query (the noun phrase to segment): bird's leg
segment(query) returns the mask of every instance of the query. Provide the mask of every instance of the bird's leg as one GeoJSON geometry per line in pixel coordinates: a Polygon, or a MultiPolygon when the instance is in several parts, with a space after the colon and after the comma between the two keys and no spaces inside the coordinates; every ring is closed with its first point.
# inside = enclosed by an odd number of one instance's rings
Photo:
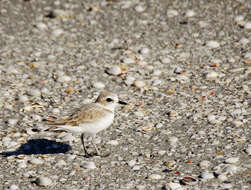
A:
{"type": "Polygon", "coordinates": [[[92,136],[92,143],[96,151],[96,154],[99,155],[100,155],[100,153],[94,142],[95,136],[96,135],[92,136]]]}
{"type": "Polygon", "coordinates": [[[81,136],[81,140],[86,157],[87,156],[89,156],[89,154],[84,144],[84,134],[82,132],[81,136]]]}

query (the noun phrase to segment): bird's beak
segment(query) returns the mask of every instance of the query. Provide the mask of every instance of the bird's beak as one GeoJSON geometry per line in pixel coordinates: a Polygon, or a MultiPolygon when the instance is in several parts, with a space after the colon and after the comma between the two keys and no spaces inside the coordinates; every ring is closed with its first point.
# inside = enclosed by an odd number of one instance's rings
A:
{"type": "Polygon", "coordinates": [[[117,102],[122,105],[127,105],[127,103],[122,101],[117,102]]]}

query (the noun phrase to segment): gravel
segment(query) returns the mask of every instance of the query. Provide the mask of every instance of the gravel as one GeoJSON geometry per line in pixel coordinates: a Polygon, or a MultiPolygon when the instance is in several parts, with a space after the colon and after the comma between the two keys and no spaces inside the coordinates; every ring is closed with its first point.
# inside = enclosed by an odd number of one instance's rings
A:
{"type": "MultiPolygon", "coordinates": [[[[251,51],[250,27],[251,23],[250,9],[251,5],[249,0],[228,1],[180,1],[118,0],[56,1],[48,0],[34,1],[11,0],[0,4],[0,86],[1,90],[0,103],[0,189],[36,189],[40,188],[67,189],[209,189],[250,189],[250,162],[251,148],[250,139],[251,51]],[[119,94],[120,99],[129,104],[118,107],[113,125],[96,136],[95,142],[103,156],[84,157],[80,139],[76,134],[56,133],[43,130],[48,127],[44,119],[59,118],[70,114],[84,103],[93,102],[103,88],[119,94]]],[[[95,152],[90,140],[85,141],[89,152],[95,152]]]]}
{"type": "Polygon", "coordinates": [[[122,73],[120,72],[122,72],[120,67],[118,66],[114,66],[110,68],[107,70],[107,73],[113,75],[118,75],[122,73]]]}
{"type": "Polygon", "coordinates": [[[83,168],[88,169],[95,169],[96,167],[94,162],[84,162],[83,164],[83,168]]]}
{"type": "Polygon", "coordinates": [[[50,178],[42,176],[41,176],[37,178],[36,183],[38,186],[46,186],[44,187],[52,185],[52,180],[50,178]]]}

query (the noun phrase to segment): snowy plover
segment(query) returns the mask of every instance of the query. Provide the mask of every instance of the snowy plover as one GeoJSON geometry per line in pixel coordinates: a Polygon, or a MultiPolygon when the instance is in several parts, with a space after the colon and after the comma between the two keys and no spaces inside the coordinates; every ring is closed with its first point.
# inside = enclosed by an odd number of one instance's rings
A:
{"type": "Polygon", "coordinates": [[[85,104],[78,111],[67,117],[63,119],[59,120],[47,120],[48,124],[54,126],[48,129],[51,130],[61,130],[73,133],[81,133],[81,139],[84,150],[86,156],[91,155],[88,153],[84,143],[84,133],[92,137],[92,143],[98,155],[100,154],[93,140],[96,134],[110,126],[113,123],[115,107],[116,107],[117,103],[126,105],[126,103],[118,100],[118,96],[117,95],[107,91],[102,91],[98,97],[95,103],[85,104]]]}

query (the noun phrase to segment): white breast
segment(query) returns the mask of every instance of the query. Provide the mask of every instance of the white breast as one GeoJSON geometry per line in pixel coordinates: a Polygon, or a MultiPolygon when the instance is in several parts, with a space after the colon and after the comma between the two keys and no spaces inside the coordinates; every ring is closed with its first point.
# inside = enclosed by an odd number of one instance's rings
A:
{"type": "Polygon", "coordinates": [[[99,132],[105,129],[111,125],[113,121],[114,118],[114,114],[112,113],[108,114],[107,115],[107,116],[93,123],[89,123],[88,125],[83,125],[79,126],[82,127],[84,131],[83,132],[90,135],[94,135],[99,132]]]}
{"type": "Polygon", "coordinates": [[[114,113],[108,113],[106,116],[92,123],[85,123],[81,124],[78,126],[72,126],[66,125],[58,126],[56,130],[60,130],[62,129],[68,131],[72,133],[84,133],[88,135],[94,136],[97,133],[105,129],[111,125],[113,121],[114,117],[114,113]]]}

